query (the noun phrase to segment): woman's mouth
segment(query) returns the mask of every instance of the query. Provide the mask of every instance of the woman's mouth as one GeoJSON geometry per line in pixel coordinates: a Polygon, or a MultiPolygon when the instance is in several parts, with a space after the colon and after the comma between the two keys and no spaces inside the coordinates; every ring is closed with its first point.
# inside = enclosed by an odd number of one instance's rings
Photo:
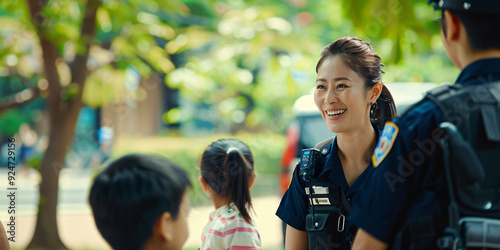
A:
{"type": "Polygon", "coordinates": [[[341,109],[343,110],[329,111],[325,111],[328,117],[331,118],[337,117],[343,114],[347,109],[341,109]]]}

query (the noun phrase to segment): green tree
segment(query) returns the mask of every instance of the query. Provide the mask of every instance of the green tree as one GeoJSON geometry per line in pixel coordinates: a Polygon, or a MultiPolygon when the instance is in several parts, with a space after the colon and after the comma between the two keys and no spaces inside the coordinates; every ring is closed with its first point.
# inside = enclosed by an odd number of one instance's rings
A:
{"type": "Polygon", "coordinates": [[[135,84],[127,79],[127,70],[134,69],[144,78],[150,77],[154,72],[167,73],[175,68],[163,46],[165,42],[178,36],[176,23],[170,24],[161,17],[167,10],[181,15],[190,12],[186,6],[176,1],[145,0],[137,1],[63,0],[28,0],[2,2],[0,10],[1,54],[0,72],[5,76],[22,78],[25,94],[13,93],[9,96],[2,98],[0,112],[18,107],[40,96],[46,100],[50,123],[49,144],[41,163],[40,172],[41,176],[39,205],[35,231],[28,249],[66,249],[59,236],[56,218],[59,173],[65,162],[65,156],[71,143],[80,109],[84,103],[92,107],[105,105],[127,95],[127,84],[135,84]]]}
{"type": "MultiPolygon", "coordinates": [[[[281,131],[287,124],[286,120],[291,116],[291,105],[297,97],[309,91],[312,87],[314,62],[321,47],[321,43],[317,36],[305,34],[309,31],[308,20],[301,20],[301,10],[291,3],[282,1],[235,1],[205,2],[204,7],[193,13],[210,20],[207,25],[187,27],[183,32],[184,38],[180,41],[171,41],[167,46],[172,52],[185,54],[186,63],[167,76],[166,81],[170,88],[178,88],[182,96],[201,106],[209,106],[209,113],[216,115],[212,122],[216,124],[219,131],[227,132],[227,127],[263,129],[270,128],[275,131],[281,131]],[[200,36],[207,45],[200,48],[200,36]]],[[[179,116],[167,115],[167,122],[185,122],[197,117],[202,117],[203,113],[189,112],[181,112],[179,116]]]]}

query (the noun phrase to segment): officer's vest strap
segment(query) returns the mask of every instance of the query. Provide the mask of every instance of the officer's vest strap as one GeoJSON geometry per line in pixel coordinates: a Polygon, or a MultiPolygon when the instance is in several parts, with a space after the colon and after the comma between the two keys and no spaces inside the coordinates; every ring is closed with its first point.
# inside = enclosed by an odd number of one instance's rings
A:
{"type": "MultiPolygon", "coordinates": [[[[473,85],[449,84],[438,87],[427,92],[425,99],[433,101],[443,112],[446,119],[454,123],[454,116],[461,116],[461,118],[467,119],[469,114],[479,109],[482,118],[482,122],[487,140],[494,142],[500,142],[500,82],[473,85]],[[444,102],[459,104],[464,104],[461,106],[451,107],[444,102]]],[[[469,142],[471,139],[468,134],[463,135],[469,142]]]]}
{"type": "MultiPolygon", "coordinates": [[[[344,192],[342,191],[340,191],[338,196],[339,196],[341,204],[344,209],[347,213],[350,213],[351,207],[351,205],[349,201],[348,202],[344,192]]],[[[316,144],[315,147],[316,149],[321,150],[333,142],[335,138],[335,136],[332,137],[327,139],[316,144]]]]}
{"type": "Polygon", "coordinates": [[[335,136],[332,137],[327,139],[316,144],[314,148],[319,149],[317,150],[321,150],[325,147],[332,143],[335,138],[335,136]]]}
{"type": "Polygon", "coordinates": [[[500,142],[500,81],[499,83],[488,85],[487,89],[489,90],[489,97],[488,101],[489,105],[481,106],[481,114],[487,119],[483,119],[485,126],[486,132],[490,141],[495,141],[500,142]]]}

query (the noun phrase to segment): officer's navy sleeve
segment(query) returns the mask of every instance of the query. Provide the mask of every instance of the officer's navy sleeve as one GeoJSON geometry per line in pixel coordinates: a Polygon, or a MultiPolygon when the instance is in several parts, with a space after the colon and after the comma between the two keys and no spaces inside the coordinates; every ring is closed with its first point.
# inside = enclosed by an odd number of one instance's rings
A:
{"type": "Polygon", "coordinates": [[[399,127],[399,132],[390,151],[382,162],[372,172],[372,176],[366,179],[359,191],[352,201],[353,206],[350,216],[352,223],[382,241],[389,244],[393,241],[395,236],[409,217],[416,217],[427,214],[437,213],[435,206],[437,196],[433,193],[436,183],[442,183],[436,172],[436,153],[439,149],[437,124],[442,121],[442,115],[433,103],[426,102],[419,107],[393,122],[399,127]]]}
{"type": "Polygon", "coordinates": [[[296,229],[300,230],[305,231],[305,219],[307,214],[308,204],[307,196],[305,192],[305,184],[299,176],[298,170],[296,165],[291,182],[288,189],[283,196],[279,206],[277,210],[276,214],[282,221],[296,229]]]}

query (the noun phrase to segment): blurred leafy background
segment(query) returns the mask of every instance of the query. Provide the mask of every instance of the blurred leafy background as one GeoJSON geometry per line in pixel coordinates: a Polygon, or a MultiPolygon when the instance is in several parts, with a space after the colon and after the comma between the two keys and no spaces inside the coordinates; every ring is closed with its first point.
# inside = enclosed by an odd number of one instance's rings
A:
{"type": "MultiPolygon", "coordinates": [[[[423,1],[376,0],[342,1],[318,0],[314,1],[300,0],[276,1],[258,0],[246,1],[240,0],[220,1],[210,0],[188,1],[118,1],[108,0],[102,2],[96,16],[97,35],[90,49],[89,69],[90,73],[86,81],[83,99],[85,104],[93,108],[102,107],[114,102],[121,102],[146,98],[143,88],[134,86],[135,73],[140,79],[155,77],[189,104],[168,108],[162,118],[165,124],[186,124],[205,119],[214,124],[216,131],[238,131],[242,129],[270,129],[275,132],[283,131],[292,115],[291,104],[298,97],[311,91],[315,74],[314,69],[321,47],[337,38],[348,35],[356,36],[371,42],[386,64],[384,80],[388,82],[436,82],[453,81],[458,71],[454,69],[444,53],[438,31],[438,14],[423,1]]],[[[41,52],[36,33],[29,21],[26,3],[20,0],[2,1],[0,12],[2,25],[0,43],[2,47],[0,54],[1,95],[6,96],[26,87],[21,84],[20,77],[28,78],[34,85],[43,86],[43,69],[40,59],[41,52]]],[[[71,85],[68,73],[68,65],[79,49],[80,22],[85,1],[50,1],[44,10],[50,19],[40,21],[47,23],[47,34],[57,45],[62,57],[57,66],[62,85],[71,85]]],[[[12,134],[23,121],[4,122],[1,132],[12,134]]],[[[72,96],[72,90],[69,86],[64,95],[72,96]]]]}
{"type": "MultiPolygon", "coordinates": [[[[211,142],[221,137],[234,137],[247,142],[254,154],[260,184],[253,189],[254,195],[278,193],[277,175],[280,170],[279,162],[285,143],[284,132],[294,115],[293,104],[298,97],[310,93],[314,85],[315,67],[321,48],[337,38],[350,35],[369,41],[380,54],[385,65],[384,82],[452,82],[458,74],[444,53],[439,34],[439,15],[423,0],[361,0],[351,1],[329,0],[120,0],[1,0],[0,5],[0,145],[5,145],[7,138],[14,136],[20,141],[20,164],[32,167],[43,174],[44,165],[61,161],[48,153],[51,145],[50,131],[75,131],[71,144],[58,146],[67,156],[61,165],[67,168],[86,169],[94,175],[105,162],[130,152],[146,152],[164,155],[186,168],[191,175],[195,188],[190,194],[195,205],[208,203],[198,184],[197,160],[203,149],[211,142]],[[75,121],[74,129],[54,120],[62,116],[54,107],[65,108],[78,105],[75,116],[67,118],[75,121]],[[95,19],[86,13],[94,7],[95,19]],[[96,27],[95,34],[89,33],[87,27],[96,27]]],[[[0,165],[5,165],[6,159],[1,157],[0,165]]]]}

